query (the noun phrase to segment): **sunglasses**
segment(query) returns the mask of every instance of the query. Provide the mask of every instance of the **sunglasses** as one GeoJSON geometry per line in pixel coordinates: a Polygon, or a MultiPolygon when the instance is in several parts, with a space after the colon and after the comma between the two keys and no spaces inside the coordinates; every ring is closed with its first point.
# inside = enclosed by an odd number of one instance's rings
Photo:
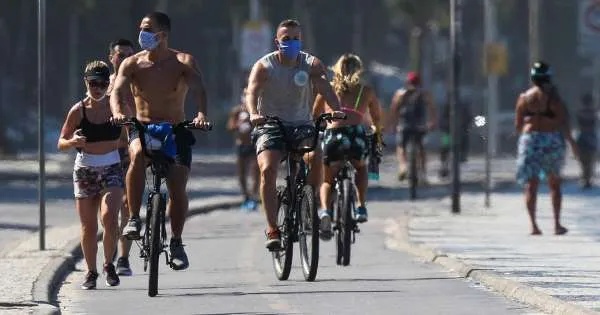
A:
{"type": "Polygon", "coordinates": [[[88,81],[87,82],[89,87],[92,88],[100,88],[105,89],[108,87],[109,83],[108,81],[90,80],[88,81]]]}

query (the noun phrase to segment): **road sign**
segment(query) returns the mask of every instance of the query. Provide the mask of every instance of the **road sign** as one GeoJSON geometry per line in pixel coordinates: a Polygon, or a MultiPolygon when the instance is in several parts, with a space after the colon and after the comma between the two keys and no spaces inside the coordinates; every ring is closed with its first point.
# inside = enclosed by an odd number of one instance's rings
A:
{"type": "Polygon", "coordinates": [[[485,46],[484,67],[485,74],[505,75],[508,70],[508,64],[507,49],[505,44],[501,43],[490,43],[485,46]]]}
{"type": "Polygon", "coordinates": [[[600,54],[600,0],[579,0],[578,30],[579,32],[579,42],[578,49],[580,54],[586,56],[592,56],[600,54]]]}
{"type": "Polygon", "coordinates": [[[270,24],[266,21],[249,21],[244,25],[241,33],[240,58],[240,65],[243,70],[251,69],[255,62],[270,51],[273,45],[274,37],[270,24]]]}

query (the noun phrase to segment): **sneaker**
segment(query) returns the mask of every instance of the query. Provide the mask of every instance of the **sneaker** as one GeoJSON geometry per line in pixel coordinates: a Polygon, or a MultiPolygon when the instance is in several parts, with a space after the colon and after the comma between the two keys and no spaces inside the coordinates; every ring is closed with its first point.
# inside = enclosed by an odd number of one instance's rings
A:
{"type": "Polygon", "coordinates": [[[82,283],[81,288],[85,290],[89,290],[97,288],[96,287],[96,285],[97,279],[99,275],[97,272],[93,271],[88,271],[85,277],[85,281],[82,283]]]}
{"type": "Polygon", "coordinates": [[[132,217],[128,222],[123,231],[123,236],[130,240],[137,240],[141,239],[140,235],[141,227],[142,223],[140,218],[139,217],[132,217]]]}
{"type": "Polygon", "coordinates": [[[184,249],[184,246],[181,239],[172,238],[170,242],[170,251],[171,263],[170,265],[173,270],[184,270],[189,267],[189,263],[187,255],[184,249]]]}
{"type": "Polygon", "coordinates": [[[257,202],[259,201],[254,200],[250,199],[252,200],[249,200],[249,206],[248,206],[250,211],[257,211],[259,203],[257,202]]]}
{"type": "Polygon", "coordinates": [[[109,264],[105,264],[104,267],[104,272],[106,275],[106,284],[109,286],[114,287],[112,286],[117,286],[121,283],[119,277],[116,272],[115,266],[111,263],[109,264]]]}
{"type": "Polygon", "coordinates": [[[132,275],[132,271],[130,267],[130,263],[129,262],[128,257],[119,257],[117,261],[116,269],[119,276],[130,276],[132,275]]]}
{"type": "Polygon", "coordinates": [[[266,234],[267,240],[265,244],[266,248],[270,250],[271,251],[275,251],[281,249],[281,238],[280,234],[281,234],[279,230],[273,230],[275,231],[267,232],[266,234]]]}
{"type": "Polygon", "coordinates": [[[328,241],[333,237],[332,228],[332,219],[333,213],[329,210],[323,209],[319,211],[319,216],[320,222],[319,227],[320,235],[320,239],[324,241],[328,241]]]}
{"type": "Polygon", "coordinates": [[[365,207],[357,207],[355,210],[355,217],[356,221],[360,223],[364,223],[368,221],[368,217],[367,210],[365,207]]]}

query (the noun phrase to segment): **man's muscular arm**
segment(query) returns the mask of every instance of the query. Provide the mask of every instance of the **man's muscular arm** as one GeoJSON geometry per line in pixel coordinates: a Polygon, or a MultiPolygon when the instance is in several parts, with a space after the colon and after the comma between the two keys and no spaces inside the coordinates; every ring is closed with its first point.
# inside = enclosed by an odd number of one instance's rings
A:
{"type": "Polygon", "coordinates": [[[183,63],[187,66],[187,70],[185,76],[189,87],[192,92],[195,101],[197,106],[197,115],[194,120],[195,124],[199,127],[203,127],[206,121],[207,111],[207,100],[206,91],[202,74],[196,61],[194,57],[190,55],[186,54],[183,63]]]}
{"type": "Polygon", "coordinates": [[[260,124],[264,121],[264,117],[258,114],[257,106],[259,93],[261,93],[265,83],[268,78],[268,71],[261,62],[257,62],[253,67],[249,77],[249,81],[246,96],[246,106],[247,110],[250,115],[251,124],[255,125],[260,124]]]}
{"type": "Polygon", "coordinates": [[[135,57],[128,57],[123,62],[119,68],[115,81],[114,87],[111,93],[110,100],[110,106],[113,117],[117,121],[121,121],[127,117],[132,117],[133,114],[130,107],[127,103],[127,96],[130,91],[130,86],[132,74],[136,63],[135,57]]]}
{"type": "Polygon", "coordinates": [[[310,71],[310,77],[312,82],[320,95],[322,95],[325,100],[332,110],[336,111],[340,111],[340,105],[339,100],[330,84],[326,79],[326,73],[325,68],[321,61],[317,58],[315,58],[311,66],[310,71]]]}

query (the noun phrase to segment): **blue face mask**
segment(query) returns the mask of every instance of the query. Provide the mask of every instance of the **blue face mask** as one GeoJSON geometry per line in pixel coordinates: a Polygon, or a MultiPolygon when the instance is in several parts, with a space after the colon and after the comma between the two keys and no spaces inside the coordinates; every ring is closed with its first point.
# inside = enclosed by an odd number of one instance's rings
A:
{"type": "Polygon", "coordinates": [[[301,41],[296,39],[291,40],[279,41],[279,49],[282,53],[286,59],[296,59],[301,49],[301,41]]]}
{"type": "Polygon", "coordinates": [[[156,48],[158,46],[159,42],[157,38],[156,34],[146,31],[140,31],[139,36],[139,43],[141,48],[145,50],[152,50],[156,48]]]}

